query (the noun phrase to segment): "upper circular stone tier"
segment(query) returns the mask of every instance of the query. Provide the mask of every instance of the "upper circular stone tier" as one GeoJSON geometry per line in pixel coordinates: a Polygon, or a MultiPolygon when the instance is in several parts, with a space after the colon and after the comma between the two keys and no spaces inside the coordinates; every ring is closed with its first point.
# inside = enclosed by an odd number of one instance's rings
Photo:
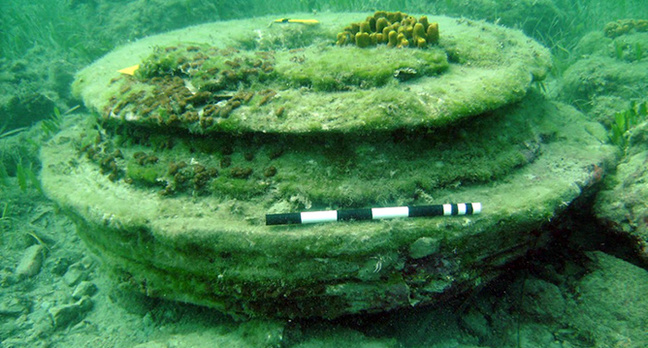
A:
{"type": "MultiPolygon", "coordinates": [[[[480,22],[438,16],[428,18],[429,22],[438,24],[438,44],[426,44],[426,48],[402,47],[403,37],[397,47],[364,43],[362,48],[355,45],[336,45],[336,35],[351,23],[363,19],[367,14],[318,14],[319,24],[275,23],[270,17],[205,24],[146,38],[117,49],[80,72],[74,84],[74,90],[90,108],[110,120],[148,126],[186,129],[195,133],[218,131],[244,132],[251,131],[300,133],[326,131],[349,132],[364,130],[384,130],[444,125],[465,117],[477,115],[521,99],[533,81],[542,80],[550,65],[550,56],[547,50],[518,31],[480,22]]],[[[306,15],[295,15],[290,18],[301,18],[306,15]]]]}

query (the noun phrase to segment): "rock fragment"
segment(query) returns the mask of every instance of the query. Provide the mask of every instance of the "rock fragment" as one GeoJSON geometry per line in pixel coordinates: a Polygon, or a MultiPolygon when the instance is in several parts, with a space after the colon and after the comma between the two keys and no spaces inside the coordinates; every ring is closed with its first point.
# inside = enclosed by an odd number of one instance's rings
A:
{"type": "Polygon", "coordinates": [[[82,299],[75,303],[54,307],[49,310],[55,328],[62,328],[76,323],[83,319],[83,318],[88,311],[92,309],[93,303],[91,299],[87,297],[83,297],[82,299]]]}
{"type": "Polygon", "coordinates": [[[63,277],[64,282],[69,286],[74,286],[84,279],[85,275],[85,267],[80,263],[75,263],[69,267],[67,271],[63,277]]]}
{"type": "Polygon", "coordinates": [[[24,278],[31,277],[39,273],[42,265],[43,257],[43,247],[39,244],[35,244],[26,249],[15,270],[15,274],[20,278],[24,278]]]}
{"type": "Polygon", "coordinates": [[[76,287],[72,295],[73,298],[78,300],[84,297],[90,297],[94,295],[97,291],[98,290],[95,284],[89,281],[81,281],[76,287]]]}

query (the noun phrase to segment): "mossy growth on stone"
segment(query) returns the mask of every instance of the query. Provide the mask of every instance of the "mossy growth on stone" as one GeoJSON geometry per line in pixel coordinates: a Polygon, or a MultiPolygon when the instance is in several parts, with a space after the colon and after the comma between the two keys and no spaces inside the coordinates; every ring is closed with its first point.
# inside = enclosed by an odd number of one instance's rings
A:
{"type": "Polygon", "coordinates": [[[274,58],[272,53],[261,51],[242,51],[232,47],[221,49],[205,45],[189,45],[181,44],[177,46],[157,47],[154,53],[142,63],[136,74],[140,81],[145,82],[157,77],[161,78],[178,76],[188,80],[196,90],[216,92],[223,90],[236,90],[240,85],[247,86],[255,82],[264,82],[273,72],[274,58]]]}
{"type": "Polygon", "coordinates": [[[159,165],[139,165],[131,162],[126,165],[125,175],[127,179],[142,185],[147,186],[160,186],[158,179],[163,177],[164,173],[164,168],[159,165]]]}
{"type": "Polygon", "coordinates": [[[250,101],[255,94],[254,90],[246,91],[252,84],[259,84],[272,78],[274,58],[271,53],[261,52],[256,54],[231,48],[222,50],[204,45],[177,45],[158,49],[141,64],[134,76],[123,76],[125,81],[118,94],[111,98],[111,102],[104,111],[105,116],[139,121],[146,124],[160,126],[176,126],[196,127],[200,129],[210,128],[216,119],[227,118],[233,110],[250,101]]]}
{"type": "MultiPolygon", "coordinates": [[[[145,189],[156,188],[160,195],[190,195],[194,196],[215,195],[237,199],[249,199],[255,196],[269,206],[278,199],[296,202],[295,208],[359,207],[397,202],[401,204],[414,204],[418,193],[470,184],[485,183],[503,177],[513,170],[534,161],[539,151],[541,140],[530,116],[517,114],[504,120],[504,110],[486,119],[457,124],[446,128],[357,133],[322,133],[287,136],[275,134],[250,133],[243,136],[222,132],[201,136],[161,130],[154,132],[145,127],[121,127],[111,131],[111,136],[83,151],[92,155],[91,159],[100,165],[109,160],[117,173],[124,173],[125,182],[145,189]],[[112,156],[117,151],[122,155],[119,159],[112,156]],[[294,197],[304,197],[303,201],[296,201],[294,197]]],[[[553,130],[540,131],[544,138],[550,138],[553,130]]]]}
{"type": "Polygon", "coordinates": [[[331,92],[380,87],[390,83],[440,74],[449,67],[445,53],[439,49],[403,53],[379,48],[373,51],[335,47],[312,47],[294,51],[272,52],[257,51],[251,52],[231,48],[223,49],[202,45],[178,45],[158,49],[141,64],[134,76],[121,76],[125,81],[118,95],[113,96],[103,112],[106,118],[117,118],[155,126],[174,127],[185,127],[199,133],[228,128],[226,120],[233,111],[242,106],[248,106],[254,109],[270,102],[280,89],[286,86],[310,88],[315,91],[331,92]],[[349,62],[353,62],[354,68],[349,70],[349,62]]]}
{"type": "Polygon", "coordinates": [[[609,22],[605,25],[603,30],[606,37],[613,38],[613,39],[623,35],[628,34],[632,32],[648,32],[648,20],[642,19],[635,20],[633,19],[620,19],[620,20],[609,22]]]}
{"type": "Polygon", "coordinates": [[[401,12],[392,12],[378,11],[373,14],[375,15],[367,17],[364,22],[353,23],[343,29],[345,30],[337,34],[337,44],[341,45],[354,44],[361,48],[385,44],[389,48],[406,48],[408,47],[425,48],[429,46],[438,44],[439,40],[439,27],[437,22],[430,23],[427,16],[421,16],[418,20],[414,17],[401,12]]]}
{"type": "Polygon", "coordinates": [[[331,92],[382,87],[388,84],[411,79],[442,74],[449,66],[445,52],[441,49],[419,50],[408,52],[390,50],[383,47],[378,47],[373,50],[363,50],[352,47],[334,47],[325,47],[306,48],[300,52],[295,52],[291,58],[278,61],[276,67],[282,80],[296,87],[311,87],[314,91],[331,92]],[[287,63],[299,60],[299,64],[287,63]],[[309,58],[300,60],[300,56],[309,58]]]}

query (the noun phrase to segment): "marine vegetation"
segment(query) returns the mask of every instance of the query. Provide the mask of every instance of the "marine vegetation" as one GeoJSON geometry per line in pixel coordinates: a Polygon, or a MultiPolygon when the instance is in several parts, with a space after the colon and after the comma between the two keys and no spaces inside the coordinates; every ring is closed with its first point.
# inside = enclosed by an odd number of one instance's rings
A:
{"type": "Polygon", "coordinates": [[[4,223],[8,222],[11,218],[9,216],[9,209],[10,205],[9,202],[3,202],[4,205],[0,214],[0,223],[4,223]]]}
{"type": "Polygon", "coordinates": [[[399,48],[408,47],[413,47],[424,48],[430,45],[438,44],[439,38],[439,33],[438,22],[429,23],[427,16],[423,16],[418,19],[401,12],[393,12],[377,11],[373,16],[369,16],[363,22],[353,23],[344,28],[343,32],[338,33],[337,38],[337,44],[341,45],[354,44],[359,47],[367,47],[385,44],[389,47],[395,47],[399,48]]]}
{"type": "Polygon", "coordinates": [[[19,160],[16,164],[16,175],[19,186],[22,191],[26,191],[28,188],[30,186],[36,189],[37,191],[42,193],[42,188],[39,180],[36,173],[33,169],[31,164],[28,166],[23,165],[19,160]]]}
{"type": "Polygon", "coordinates": [[[63,120],[63,116],[58,108],[59,107],[54,107],[52,115],[47,119],[42,121],[41,126],[43,132],[47,138],[51,137],[51,136],[59,131],[63,120]]]}
{"type": "Polygon", "coordinates": [[[0,139],[1,139],[14,135],[18,134],[28,129],[26,128],[28,127],[23,127],[5,131],[6,127],[6,125],[2,127],[0,127],[0,139]]]}
{"type": "Polygon", "coordinates": [[[8,182],[7,180],[9,176],[9,175],[5,166],[3,162],[1,160],[0,163],[0,185],[3,186],[7,186],[8,182]]]}
{"type": "Polygon", "coordinates": [[[611,126],[609,134],[610,141],[614,144],[625,150],[628,144],[628,140],[630,135],[630,130],[634,127],[648,118],[648,102],[645,101],[638,104],[636,102],[632,102],[631,106],[626,110],[621,112],[617,112],[614,117],[614,122],[611,126]]]}

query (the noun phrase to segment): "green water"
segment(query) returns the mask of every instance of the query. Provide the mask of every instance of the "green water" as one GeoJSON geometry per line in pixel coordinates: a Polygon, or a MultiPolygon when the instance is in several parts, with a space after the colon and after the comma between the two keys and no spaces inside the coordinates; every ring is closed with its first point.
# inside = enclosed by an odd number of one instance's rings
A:
{"type": "MultiPolygon", "coordinates": [[[[412,14],[445,15],[485,21],[520,30],[551,50],[554,65],[548,78],[534,86],[535,92],[577,108],[590,119],[611,127],[617,114],[628,110],[631,101],[644,102],[648,91],[645,72],[647,41],[641,34],[611,39],[601,34],[605,24],[614,20],[648,18],[646,1],[562,0],[399,1],[307,0],[296,1],[154,0],[123,1],[109,0],[2,0],[0,10],[0,347],[239,347],[576,347],[640,347],[648,345],[646,331],[648,276],[641,258],[622,236],[607,234],[608,225],[595,223],[591,196],[579,201],[545,227],[553,240],[544,248],[506,266],[502,277],[457,296],[450,296],[443,305],[348,317],[335,320],[268,320],[238,321],[210,309],[134,294],[122,289],[133,280],[109,278],[100,260],[89,251],[77,236],[75,224],[42,194],[37,178],[40,168],[39,151],[64,122],[67,115],[87,111],[69,89],[75,73],[117,47],[150,35],[198,24],[224,20],[300,12],[307,18],[317,19],[320,13],[345,12],[403,11],[412,14]],[[18,271],[31,246],[42,246],[30,264],[39,270],[32,276],[18,271]],[[84,295],[92,299],[91,306],[81,300],[84,295]]],[[[370,271],[388,266],[389,255],[366,260],[370,271]]],[[[639,165],[628,183],[642,181],[641,160],[634,158],[639,165]]],[[[146,283],[134,285],[146,294],[146,283]]],[[[597,181],[598,165],[591,164],[597,181]]],[[[627,155],[640,152],[623,149],[627,155]]]]}

